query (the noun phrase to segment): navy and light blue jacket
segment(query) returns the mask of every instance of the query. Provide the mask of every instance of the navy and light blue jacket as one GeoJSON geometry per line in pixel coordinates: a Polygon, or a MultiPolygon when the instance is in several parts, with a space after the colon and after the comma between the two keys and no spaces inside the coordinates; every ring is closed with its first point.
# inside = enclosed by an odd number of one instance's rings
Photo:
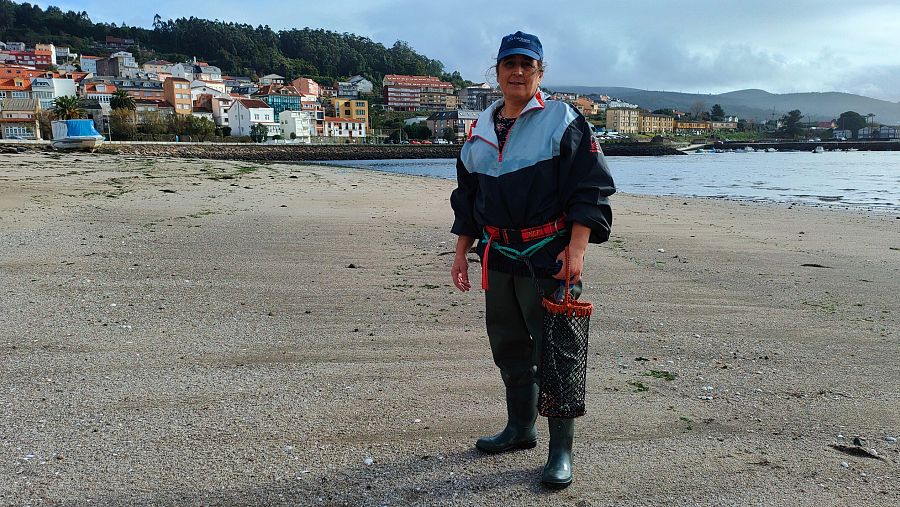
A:
{"type": "MultiPolygon", "coordinates": [[[[451,195],[451,204],[455,214],[453,234],[482,238],[478,247],[479,256],[484,254],[483,226],[487,225],[503,228],[522,229],[541,225],[555,220],[564,214],[569,229],[573,221],[591,228],[590,243],[602,243],[608,239],[612,222],[612,215],[608,197],[615,192],[614,182],[604,158],[593,137],[590,124],[580,113],[564,102],[545,100],[539,91],[525,107],[508,134],[503,149],[499,149],[493,121],[494,111],[504,103],[498,100],[479,115],[457,161],[458,186],[451,195]]],[[[568,245],[568,236],[557,238],[530,258],[540,277],[555,273],[556,256],[568,245]]],[[[491,255],[490,269],[516,273],[527,273],[521,263],[500,255],[491,255]]],[[[533,243],[508,245],[522,251],[533,243]]]]}

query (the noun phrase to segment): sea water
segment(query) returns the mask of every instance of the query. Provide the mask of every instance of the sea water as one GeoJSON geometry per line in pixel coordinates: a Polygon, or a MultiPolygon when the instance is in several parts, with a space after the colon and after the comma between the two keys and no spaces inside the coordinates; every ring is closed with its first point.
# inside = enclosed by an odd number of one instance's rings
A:
{"type": "MultiPolygon", "coordinates": [[[[606,157],[618,191],[635,194],[714,197],[727,199],[809,204],[894,211],[900,210],[900,152],[877,152],[871,151],[814,153],[810,152],[748,152],[691,154],[680,156],[638,157],[606,157]]],[[[455,159],[392,159],[388,160],[332,161],[327,164],[370,169],[389,172],[452,179],[456,178],[455,159]]]]}

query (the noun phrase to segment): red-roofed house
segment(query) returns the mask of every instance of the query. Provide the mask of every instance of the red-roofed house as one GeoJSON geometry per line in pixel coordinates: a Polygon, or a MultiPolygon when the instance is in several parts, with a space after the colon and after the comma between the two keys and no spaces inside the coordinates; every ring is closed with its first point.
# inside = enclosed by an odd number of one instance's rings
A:
{"type": "Polygon", "coordinates": [[[15,77],[0,77],[0,100],[5,98],[26,99],[32,98],[31,79],[30,77],[23,77],[17,76],[15,77]]]}
{"type": "Polygon", "coordinates": [[[349,118],[333,117],[324,117],[324,136],[329,137],[340,137],[364,139],[366,136],[366,121],[349,118]]]}
{"type": "Polygon", "coordinates": [[[274,109],[261,100],[255,99],[237,99],[228,110],[228,125],[232,128],[231,132],[233,136],[249,136],[252,126],[256,124],[262,124],[266,126],[268,130],[268,137],[272,137],[281,133],[280,125],[274,113],[274,109]]]}

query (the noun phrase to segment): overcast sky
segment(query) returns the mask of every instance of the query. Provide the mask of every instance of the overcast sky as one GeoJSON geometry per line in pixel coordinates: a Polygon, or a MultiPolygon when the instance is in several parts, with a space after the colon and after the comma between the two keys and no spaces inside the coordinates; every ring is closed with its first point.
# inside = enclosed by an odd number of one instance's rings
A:
{"type": "Polygon", "coordinates": [[[471,81],[484,81],[502,35],[520,30],[538,35],[543,42],[548,70],[543,84],[556,88],[566,85],[602,85],[697,93],[715,93],[756,87],[775,93],[818,91],[842,91],[900,102],[900,2],[895,0],[837,1],[779,0],[633,0],[629,2],[522,0],[515,2],[430,2],[426,0],[305,1],[239,0],[160,0],[134,3],[117,0],[33,1],[41,6],[56,5],[65,10],[86,10],[93,20],[149,27],[156,12],[165,19],[190,16],[270,26],[275,29],[312,27],[362,35],[389,46],[397,40],[405,40],[418,52],[443,62],[447,71],[458,70],[471,81]]]}

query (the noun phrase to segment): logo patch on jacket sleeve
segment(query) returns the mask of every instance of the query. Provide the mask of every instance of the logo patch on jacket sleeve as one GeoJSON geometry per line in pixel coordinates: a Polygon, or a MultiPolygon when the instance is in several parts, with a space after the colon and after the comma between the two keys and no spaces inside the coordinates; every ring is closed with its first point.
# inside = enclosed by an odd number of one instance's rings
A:
{"type": "Polygon", "coordinates": [[[477,123],[477,119],[474,119],[469,129],[468,135],[467,136],[467,140],[471,140],[472,138],[472,132],[473,132],[475,128],[477,123]]]}
{"type": "Polygon", "coordinates": [[[590,153],[596,153],[600,152],[600,150],[595,138],[592,135],[591,138],[590,153]]]}

